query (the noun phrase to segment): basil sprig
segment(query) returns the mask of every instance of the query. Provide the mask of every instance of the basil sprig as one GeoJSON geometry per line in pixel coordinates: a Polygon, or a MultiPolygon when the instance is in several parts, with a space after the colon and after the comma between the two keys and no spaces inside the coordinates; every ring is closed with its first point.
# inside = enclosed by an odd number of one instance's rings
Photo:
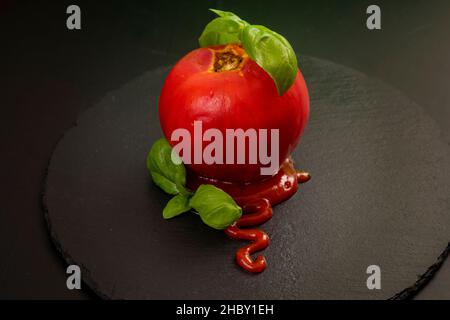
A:
{"type": "Polygon", "coordinates": [[[296,55],[290,43],[281,35],[263,26],[256,25],[252,25],[241,19],[234,13],[212,9],[209,9],[219,16],[210,22],[205,28],[199,39],[199,43],[201,47],[205,47],[230,44],[236,43],[242,45],[249,56],[253,60],[270,75],[274,81],[280,96],[284,94],[294,83],[298,71],[296,55]]]}
{"type": "Polygon", "coordinates": [[[147,157],[147,168],[155,184],[159,186],[164,191],[174,196],[167,204],[163,210],[163,218],[170,219],[193,209],[198,212],[203,222],[210,227],[221,230],[227,227],[240,218],[242,214],[242,210],[236,203],[231,196],[222,190],[212,185],[201,185],[194,193],[186,188],[186,171],[182,161],[175,161],[179,164],[175,164],[172,160],[174,156],[176,160],[177,155],[172,153],[172,148],[166,139],[162,138],[154,143],[147,157]]]}

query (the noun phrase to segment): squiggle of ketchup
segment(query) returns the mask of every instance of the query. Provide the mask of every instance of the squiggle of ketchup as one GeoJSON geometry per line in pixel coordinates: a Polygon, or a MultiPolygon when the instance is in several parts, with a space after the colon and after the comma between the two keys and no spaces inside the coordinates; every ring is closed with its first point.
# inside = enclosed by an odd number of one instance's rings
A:
{"type": "Polygon", "coordinates": [[[259,225],[269,220],[272,216],[272,206],[285,201],[295,194],[298,188],[298,184],[304,183],[310,180],[310,176],[307,172],[295,170],[292,159],[288,158],[283,163],[279,171],[275,176],[257,183],[241,185],[221,182],[216,180],[198,176],[191,174],[188,170],[188,186],[191,190],[195,190],[200,184],[213,184],[231,195],[235,200],[243,209],[243,214],[241,218],[232,225],[224,230],[226,234],[233,239],[250,241],[250,244],[239,249],[236,253],[236,262],[245,270],[252,273],[259,273],[265,270],[266,266],[266,259],[262,256],[258,256],[254,261],[250,255],[266,248],[269,243],[269,238],[267,234],[260,230],[256,229],[241,229],[244,227],[251,227],[259,225]]]}
{"type": "Polygon", "coordinates": [[[243,214],[241,218],[232,225],[225,229],[225,234],[234,239],[251,241],[250,244],[237,250],[235,257],[236,262],[245,270],[252,273],[259,273],[265,270],[267,265],[265,258],[260,255],[254,261],[250,255],[266,248],[269,244],[269,236],[263,231],[256,229],[240,229],[243,227],[250,227],[260,225],[271,219],[273,214],[271,202],[277,204],[293,194],[297,190],[298,184],[305,183],[311,179],[309,173],[302,171],[295,171],[291,161],[286,161],[282,168],[282,174],[276,179],[277,183],[272,186],[276,186],[268,190],[264,189],[259,193],[254,194],[249,197],[236,197],[236,200],[243,205],[243,214]],[[260,198],[256,198],[259,194],[260,198]]]}
{"type": "Polygon", "coordinates": [[[251,257],[251,254],[264,249],[269,245],[269,236],[264,232],[257,229],[239,229],[242,227],[254,226],[259,225],[271,219],[272,215],[272,208],[269,200],[262,198],[256,202],[248,204],[243,207],[244,215],[232,225],[225,229],[225,233],[232,239],[252,241],[249,245],[241,248],[236,252],[236,262],[245,270],[254,273],[259,273],[265,270],[266,266],[266,259],[262,256],[258,256],[254,261],[251,257]]]}

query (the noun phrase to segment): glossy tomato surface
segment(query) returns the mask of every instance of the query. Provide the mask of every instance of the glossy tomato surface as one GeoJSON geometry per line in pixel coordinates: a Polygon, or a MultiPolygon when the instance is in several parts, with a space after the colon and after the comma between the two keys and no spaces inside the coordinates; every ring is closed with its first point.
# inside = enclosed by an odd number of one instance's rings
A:
{"type": "MultiPolygon", "coordinates": [[[[234,46],[203,48],[197,49],[187,54],[173,67],[164,84],[159,101],[159,111],[161,127],[165,136],[173,146],[179,142],[171,140],[172,132],[179,128],[188,129],[192,138],[192,148],[194,148],[194,121],[202,121],[203,132],[210,128],[219,129],[224,138],[224,157],[226,152],[225,134],[226,129],[279,129],[279,147],[278,162],[280,166],[296,146],[305,127],[309,114],[309,98],[306,84],[299,70],[294,83],[281,97],[278,93],[274,81],[266,72],[247,56],[242,47],[234,46]],[[217,53],[231,49],[242,58],[242,62],[234,70],[216,71],[215,67],[218,57],[217,53]]],[[[244,183],[261,180],[268,177],[261,175],[260,168],[269,166],[260,163],[258,158],[258,163],[232,164],[186,164],[188,170],[198,175],[227,182],[244,183]]],[[[203,148],[210,143],[203,142],[203,148]]]]}

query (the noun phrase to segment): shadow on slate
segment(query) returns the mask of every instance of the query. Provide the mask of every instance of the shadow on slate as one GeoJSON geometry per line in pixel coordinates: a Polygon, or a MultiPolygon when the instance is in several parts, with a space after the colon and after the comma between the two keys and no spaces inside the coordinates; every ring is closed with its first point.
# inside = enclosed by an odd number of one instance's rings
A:
{"type": "MultiPolygon", "coordinates": [[[[157,113],[159,93],[168,68],[151,71],[106,96],[99,104],[82,114],[76,126],[65,133],[54,151],[48,170],[44,198],[47,219],[52,239],[67,261],[82,266],[82,279],[103,298],[214,299],[387,299],[413,285],[445,249],[450,238],[450,155],[434,122],[415,104],[396,91],[351,69],[314,58],[304,58],[301,65],[311,93],[311,118],[303,138],[294,155],[298,167],[312,173],[313,179],[301,188],[291,200],[275,207],[273,219],[261,227],[271,236],[271,244],[264,252],[268,262],[268,269],[260,275],[251,275],[240,270],[234,263],[234,252],[242,243],[228,239],[223,233],[206,227],[193,213],[168,221],[162,220],[161,212],[169,197],[152,184],[145,167],[145,158],[152,143],[162,136],[157,113]],[[382,273],[382,290],[368,290],[366,286],[368,265],[380,265],[382,273]]],[[[412,287],[402,297],[407,297],[419,288],[412,287]]]]}

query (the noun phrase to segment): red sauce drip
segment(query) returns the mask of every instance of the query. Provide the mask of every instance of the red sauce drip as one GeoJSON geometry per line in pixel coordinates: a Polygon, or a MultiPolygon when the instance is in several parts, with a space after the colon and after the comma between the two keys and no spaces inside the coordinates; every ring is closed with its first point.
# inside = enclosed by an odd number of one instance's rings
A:
{"type": "Polygon", "coordinates": [[[239,229],[242,227],[254,226],[259,225],[271,219],[272,215],[272,208],[270,203],[266,198],[261,198],[260,200],[252,204],[248,204],[243,207],[244,215],[232,225],[225,229],[225,234],[234,239],[251,241],[251,243],[237,250],[235,258],[237,263],[245,270],[252,273],[259,273],[265,270],[266,266],[266,259],[262,256],[258,256],[254,261],[251,257],[251,254],[264,249],[269,245],[269,236],[264,232],[257,229],[239,229]]]}
{"type": "Polygon", "coordinates": [[[298,184],[304,183],[308,182],[311,178],[310,174],[307,172],[301,170],[297,172],[297,178],[298,184]]]}
{"type": "Polygon", "coordinates": [[[224,182],[204,177],[200,177],[193,175],[188,172],[188,187],[194,191],[200,184],[212,184],[220,188],[230,194],[243,209],[243,214],[241,218],[225,230],[226,235],[233,239],[250,241],[251,243],[239,249],[236,253],[236,262],[245,270],[252,273],[259,273],[265,270],[267,265],[264,256],[258,256],[254,261],[250,255],[266,248],[269,243],[269,238],[266,233],[258,229],[240,229],[243,227],[251,227],[259,225],[269,220],[272,216],[272,206],[287,200],[297,191],[299,184],[309,181],[311,177],[307,172],[295,170],[292,160],[289,158],[285,160],[277,174],[264,180],[258,182],[246,184],[237,184],[224,182]]]}

